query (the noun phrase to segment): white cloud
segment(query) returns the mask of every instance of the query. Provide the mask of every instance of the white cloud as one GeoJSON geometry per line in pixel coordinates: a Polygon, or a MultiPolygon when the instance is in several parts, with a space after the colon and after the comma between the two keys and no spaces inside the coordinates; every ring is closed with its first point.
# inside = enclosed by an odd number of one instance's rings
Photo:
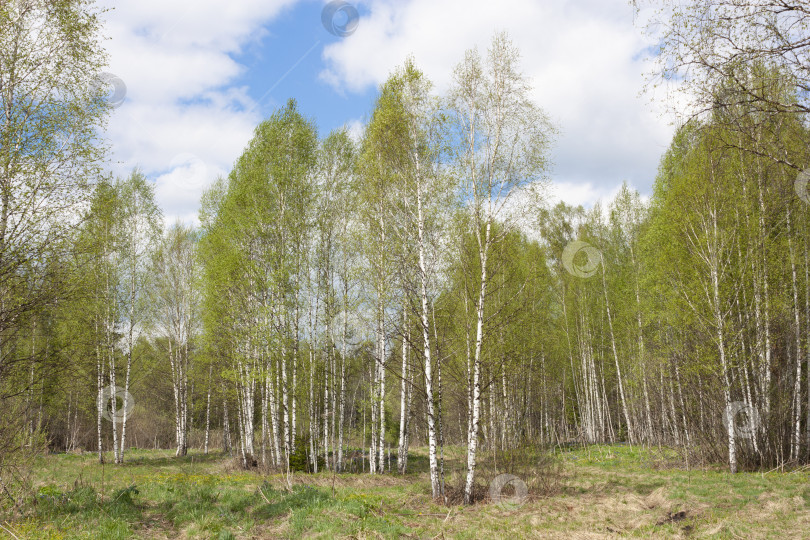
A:
{"type": "MultiPolygon", "coordinates": [[[[633,12],[626,0],[569,0],[564,2],[437,0],[357,0],[364,15],[355,34],[327,46],[322,54],[327,67],[320,76],[339,92],[359,92],[380,84],[410,53],[442,92],[449,86],[452,70],[470,46],[485,50],[495,30],[507,30],[523,52],[523,67],[534,83],[536,100],[562,130],[553,151],[552,178],[570,203],[588,205],[614,191],[625,180],[648,192],[661,154],[668,145],[672,130],[666,119],[651,110],[648,98],[638,96],[650,65],[637,57],[650,44],[633,21],[633,12]]],[[[202,189],[229,170],[260,120],[246,89],[233,83],[247,68],[236,60],[237,55],[260,45],[268,23],[300,0],[190,0],[119,2],[100,0],[112,10],[106,14],[110,71],[127,83],[127,99],[110,120],[108,135],[112,143],[115,173],[125,175],[136,165],[157,182],[157,198],[169,222],[178,218],[194,223],[202,189]]],[[[361,121],[348,118],[346,123],[354,137],[361,132],[361,121]]]]}
{"type": "Polygon", "coordinates": [[[655,177],[659,158],[669,143],[673,131],[660,106],[651,104],[649,97],[639,95],[645,84],[644,74],[652,68],[642,52],[652,44],[634,21],[634,13],[627,0],[571,0],[564,2],[538,2],[534,0],[502,0],[498,2],[471,2],[464,0],[368,0],[368,15],[361,19],[354,36],[328,46],[323,53],[328,66],[320,77],[341,90],[359,91],[380,83],[410,54],[441,92],[449,86],[453,69],[468,48],[475,46],[485,51],[495,31],[506,30],[522,52],[522,67],[533,83],[535,101],[548,112],[561,131],[554,148],[552,177],[572,199],[566,202],[588,204],[609,193],[614,193],[625,179],[647,193],[655,177]]]}
{"type": "Polygon", "coordinates": [[[201,193],[217,176],[226,172],[247,142],[259,120],[258,113],[250,112],[251,101],[245,89],[233,87],[233,81],[245,69],[230,56],[257,42],[265,33],[263,25],[298,0],[243,0],[232,2],[209,0],[145,0],[114,3],[106,0],[101,5],[113,8],[106,15],[105,33],[110,38],[105,44],[110,56],[109,71],[123,79],[127,86],[127,100],[113,113],[107,133],[112,145],[115,173],[125,175],[136,165],[157,182],[156,195],[169,223],[177,218],[194,223],[201,193]]]}
{"type": "Polygon", "coordinates": [[[598,200],[604,201],[609,200],[619,191],[619,187],[613,187],[601,188],[596,186],[591,182],[571,183],[573,182],[553,182],[549,190],[549,205],[552,206],[562,201],[572,206],[579,206],[590,207],[598,200]]]}
{"type": "Polygon", "coordinates": [[[356,143],[360,142],[364,133],[365,125],[360,119],[354,119],[347,122],[345,126],[351,139],[356,143]]]}
{"type": "MultiPolygon", "coordinates": [[[[622,184],[600,186],[590,182],[583,182],[579,183],[560,181],[555,181],[549,186],[547,202],[549,207],[553,206],[562,201],[570,205],[575,207],[580,205],[588,209],[592,208],[597,202],[601,202],[604,209],[608,204],[614,200],[621,190],[622,184]]],[[[642,194],[642,201],[649,201],[649,195],[642,194]]],[[[629,182],[630,189],[638,190],[638,187],[629,182]]]]}

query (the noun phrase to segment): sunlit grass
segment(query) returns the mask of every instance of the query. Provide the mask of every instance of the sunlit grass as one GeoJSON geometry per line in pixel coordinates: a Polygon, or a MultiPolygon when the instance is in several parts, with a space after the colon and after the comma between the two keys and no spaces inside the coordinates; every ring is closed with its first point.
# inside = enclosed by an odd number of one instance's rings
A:
{"type": "MultiPolygon", "coordinates": [[[[471,507],[431,502],[425,455],[418,449],[410,462],[414,469],[407,475],[330,474],[295,474],[289,489],[283,475],[238,470],[231,459],[219,454],[174,457],[172,452],[138,450],[128,453],[124,466],[98,465],[95,454],[46,456],[38,462],[35,494],[26,509],[26,515],[4,525],[20,538],[301,538],[397,538],[401,537],[504,538],[568,538],[575,536],[681,537],[694,535],[715,538],[805,537],[810,523],[810,483],[806,471],[730,474],[719,468],[687,469],[675,453],[665,449],[599,445],[552,450],[552,463],[562,464],[560,469],[538,467],[540,473],[561,475],[555,488],[543,494],[535,489],[526,505],[506,509],[484,500],[471,507]]],[[[505,466],[522,478],[532,473],[531,463],[541,456],[525,450],[519,465],[509,453],[482,458],[482,483],[505,466]]],[[[462,453],[448,447],[447,480],[462,478],[462,453]]]]}

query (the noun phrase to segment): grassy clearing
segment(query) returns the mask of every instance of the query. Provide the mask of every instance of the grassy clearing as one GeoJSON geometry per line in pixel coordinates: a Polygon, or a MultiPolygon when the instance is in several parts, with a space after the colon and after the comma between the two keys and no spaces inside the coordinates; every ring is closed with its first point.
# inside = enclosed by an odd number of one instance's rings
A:
{"type": "MultiPolygon", "coordinates": [[[[240,471],[225,456],[195,454],[177,460],[171,452],[135,450],[128,454],[128,462],[121,467],[97,465],[92,454],[46,456],[38,462],[36,493],[24,517],[1,524],[19,538],[345,538],[514,538],[613,538],[618,537],[661,538],[810,538],[810,483],[806,471],[729,474],[719,469],[686,470],[664,451],[616,446],[596,446],[558,451],[539,468],[555,479],[527,478],[531,494],[527,503],[514,507],[493,504],[485,500],[471,507],[434,504],[430,499],[425,457],[417,452],[410,462],[414,471],[403,477],[395,475],[340,474],[294,475],[292,490],[287,490],[282,476],[240,471]]],[[[460,453],[448,450],[448,470],[461,471],[460,453]]],[[[484,463],[480,493],[487,494],[486,483],[492,477],[490,461],[484,463]]],[[[448,492],[452,494],[462,475],[448,474],[448,492]]],[[[523,479],[533,473],[530,468],[512,470],[523,479]]],[[[0,529],[0,537],[13,537],[0,529]]]]}

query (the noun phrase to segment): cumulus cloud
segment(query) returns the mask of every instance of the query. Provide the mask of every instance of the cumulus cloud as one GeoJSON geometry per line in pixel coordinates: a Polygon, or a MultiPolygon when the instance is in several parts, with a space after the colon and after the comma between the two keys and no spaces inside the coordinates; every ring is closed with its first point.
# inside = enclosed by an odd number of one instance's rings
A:
{"type": "MultiPolygon", "coordinates": [[[[442,92],[450,86],[453,69],[470,46],[485,51],[494,32],[505,29],[523,52],[522,69],[533,81],[535,101],[547,111],[561,132],[553,149],[551,177],[568,203],[589,205],[613,192],[625,180],[649,193],[660,155],[668,145],[672,130],[667,118],[651,106],[650,99],[639,95],[644,83],[643,73],[652,69],[643,54],[652,44],[643,35],[627,0],[568,0],[564,2],[538,2],[534,0],[501,0],[494,2],[459,0],[356,0],[362,17],[353,35],[327,43],[322,52],[323,67],[319,81],[298,81],[320,92],[360,96],[381,83],[410,54],[442,92]]],[[[249,68],[238,60],[248,53],[263,55],[263,40],[279,17],[301,0],[189,0],[122,2],[100,1],[111,9],[105,16],[111,71],[127,83],[126,101],[114,111],[107,134],[112,144],[114,172],[123,176],[137,165],[156,182],[158,200],[168,220],[195,222],[201,191],[230,169],[261,118],[249,88],[240,85],[249,68]]],[[[361,133],[360,110],[346,112],[346,123],[354,137],[361,133]]]]}
{"type": "Polygon", "coordinates": [[[462,59],[465,50],[474,46],[485,52],[494,32],[505,29],[522,52],[522,68],[533,84],[535,101],[546,110],[561,132],[551,156],[555,165],[551,175],[565,196],[573,197],[569,202],[588,205],[618,188],[625,179],[645,193],[650,191],[661,155],[669,143],[673,129],[662,108],[641,92],[652,66],[645,53],[652,44],[641,29],[627,0],[569,0],[565,2],[538,2],[534,0],[502,0],[498,2],[470,2],[463,0],[368,0],[366,13],[353,37],[327,46],[323,54],[327,65],[320,78],[340,90],[359,91],[380,83],[411,54],[420,68],[433,80],[440,92],[450,86],[453,68],[462,59]]]}
{"type": "Polygon", "coordinates": [[[202,190],[213,182],[217,175],[225,174],[249,139],[259,119],[245,88],[234,87],[234,81],[246,69],[234,59],[245,48],[256,44],[266,34],[265,25],[297,0],[242,0],[231,2],[192,0],[117,2],[106,0],[100,4],[107,7],[105,33],[110,38],[105,44],[110,56],[109,71],[123,79],[127,86],[126,100],[112,115],[107,134],[112,146],[114,172],[123,176],[137,165],[156,182],[156,196],[169,222],[177,218],[193,224],[202,190]]]}
{"type": "Polygon", "coordinates": [[[364,125],[361,119],[353,119],[346,122],[345,127],[350,137],[355,143],[359,143],[361,141],[364,131],[364,125]]]}

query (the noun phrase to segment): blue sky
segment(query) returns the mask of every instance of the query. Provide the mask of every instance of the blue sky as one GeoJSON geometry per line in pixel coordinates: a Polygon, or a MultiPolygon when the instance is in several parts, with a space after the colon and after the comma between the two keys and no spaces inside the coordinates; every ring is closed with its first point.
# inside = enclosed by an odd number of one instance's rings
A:
{"type": "Polygon", "coordinates": [[[372,108],[376,91],[376,85],[369,85],[363,90],[351,92],[339,91],[327,82],[318,78],[325,66],[322,57],[325,47],[344,38],[330,34],[322,23],[321,16],[324,6],[320,2],[309,1],[300,3],[282,11],[280,15],[265,26],[267,34],[260,42],[234,58],[246,67],[245,73],[235,83],[247,85],[250,97],[256,101],[257,109],[265,118],[286,103],[287,98],[294,97],[305,115],[315,117],[321,135],[325,136],[332,130],[342,127],[348,120],[360,119],[372,108]]]}
{"type": "Polygon", "coordinates": [[[647,54],[653,44],[645,35],[627,0],[501,0],[497,2],[462,0],[365,0],[352,3],[359,14],[356,30],[346,38],[333,35],[321,23],[324,0],[127,0],[120,2],[101,0],[111,10],[105,13],[109,71],[127,83],[126,101],[112,113],[108,134],[113,153],[112,170],[123,176],[137,165],[156,185],[156,195],[167,219],[195,223],[200,194],[219,175],[225,175],[250,139],[254,126],[293,96],[304,114],[315,120],[322,135],[345,124],[357,135],[370,112],[378,85],[410,55],[442,93],[448,87],[453,69],[468,48],[485,49],[495,31],[506,30],[522,52],[522,68],[533,84],[535,101],[547,112],[561,131],[552,152],[552,198],[586,206],[610,197],[625,180],[645,194],[650,193],[659,158],[667,146],[673,130],[663,103],[641,92],[652,66],[647,54]]]}

